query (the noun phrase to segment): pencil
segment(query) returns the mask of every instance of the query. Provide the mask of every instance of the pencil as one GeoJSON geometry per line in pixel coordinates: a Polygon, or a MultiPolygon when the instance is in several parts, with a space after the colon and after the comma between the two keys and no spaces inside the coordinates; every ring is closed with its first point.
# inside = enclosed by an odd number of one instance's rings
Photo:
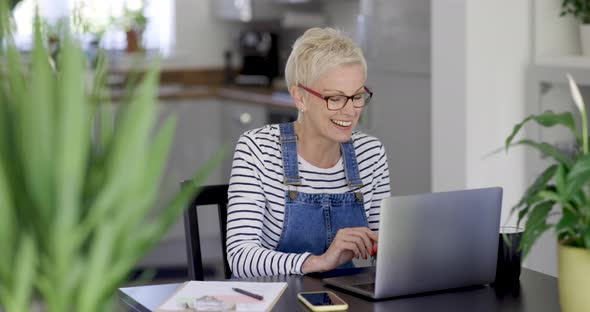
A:
{"type": "Polygon", "coordinates": [[[235,286],[232,290],[258,300],[262,300],[264,299],[263,296],[256,294],[250,292],[239,288],[235,288],[235,286]]]}

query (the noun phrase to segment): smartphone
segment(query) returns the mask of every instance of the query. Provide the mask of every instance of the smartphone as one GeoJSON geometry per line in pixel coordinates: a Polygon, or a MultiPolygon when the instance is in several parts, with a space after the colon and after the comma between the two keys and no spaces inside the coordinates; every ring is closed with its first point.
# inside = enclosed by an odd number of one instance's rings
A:
{"type": "Polygon", "coordinates": [[[302,292],[298,293],[298,297],[310,310],[315,311],[340,311],[348,309],[348,304],[334,293],[330,291],[318,291],[316,292],[302,292]]]}

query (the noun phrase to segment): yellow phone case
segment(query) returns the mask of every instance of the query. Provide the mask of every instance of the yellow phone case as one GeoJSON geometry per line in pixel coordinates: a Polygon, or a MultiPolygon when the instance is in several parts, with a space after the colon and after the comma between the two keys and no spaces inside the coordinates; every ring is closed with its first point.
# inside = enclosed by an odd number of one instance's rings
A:
{"type": "Polygon", "coordinates": [[[348,304],[342,299],[334,293],[330,291],[314,291],[312,292],[301,292],[297,294],[298,299],[302,302],[312,311],[316,311],[320,312],[325,311],[343,311],[348,309],[348,304]],[[326,306],[317,306],[313,305],[302,296],[302,294],[315,294],[318,293],[327,293],[341,301],[341,304],[332,305],[326,306]]]}

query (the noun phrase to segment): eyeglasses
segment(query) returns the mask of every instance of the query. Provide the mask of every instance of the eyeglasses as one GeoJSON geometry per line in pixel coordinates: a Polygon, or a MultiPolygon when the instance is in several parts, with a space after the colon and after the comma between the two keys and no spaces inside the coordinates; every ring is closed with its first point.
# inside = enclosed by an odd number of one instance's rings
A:
{"type": "Polygon", "coordinates": [[[324,96],[318,92],[306,87],[301,84],[296,85],[309,93],[319,98],[323,99],[326,103],[328,110],[340,110],[345,107],[349,100],[352,102],[353,107],[357,108],[361,108],[367,106],[370,101],[372,97],[373,93],[370,89],[365,86],[363,86],[365,92],[359,93],[351,96],[341,95],[324,96]]]}

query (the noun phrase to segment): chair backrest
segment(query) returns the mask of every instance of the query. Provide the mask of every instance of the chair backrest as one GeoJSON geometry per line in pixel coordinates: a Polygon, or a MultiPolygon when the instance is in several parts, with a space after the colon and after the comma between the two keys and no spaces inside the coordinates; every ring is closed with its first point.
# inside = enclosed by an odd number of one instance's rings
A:
{"type": "Polygon", "coordinates": [[[224,276],[226,279],[230,277],[231,273],[227,259],[226,242],[227,207],[228,199],[228,184],[220,185],[203,186],[198,194],[190,203],[184,213],[184,224],[187,253],[188,275],[190,280],[204,280],[204,274],[200,239],[198,221],[197,207],[205,205],[216,205],[218,210],[222,249],[224,268],[224,276]]]}

